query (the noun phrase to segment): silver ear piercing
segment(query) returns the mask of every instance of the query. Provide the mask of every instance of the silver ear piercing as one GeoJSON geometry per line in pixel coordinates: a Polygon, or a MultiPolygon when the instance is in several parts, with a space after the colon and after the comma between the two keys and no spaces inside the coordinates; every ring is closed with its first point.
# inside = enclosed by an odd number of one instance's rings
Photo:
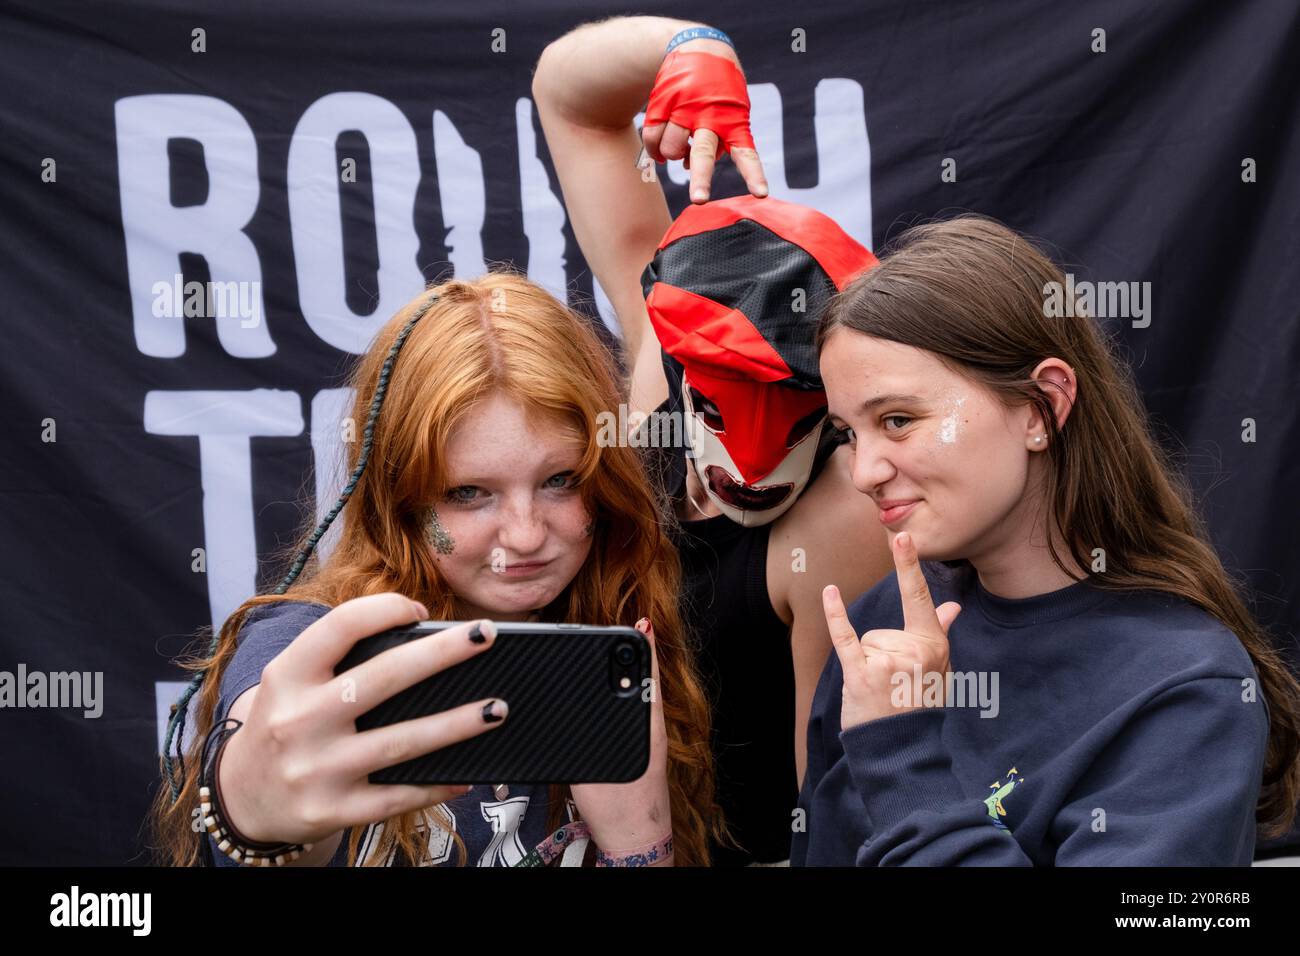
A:
{"type": "Polygon", "coordinates": [[[1044,440],[1043,436],[1034,436],[1034,442],[1037,444],[1041,444],[1044,440]]]}

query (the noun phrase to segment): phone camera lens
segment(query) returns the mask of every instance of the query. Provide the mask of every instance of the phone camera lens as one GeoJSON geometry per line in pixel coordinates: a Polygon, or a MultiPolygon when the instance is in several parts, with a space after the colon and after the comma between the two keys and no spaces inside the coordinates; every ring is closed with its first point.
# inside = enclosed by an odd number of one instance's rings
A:
{"type": "Polygon", "coordinates": [[[620,644],[616,649],[615,654],[617,662],[624,666],[628,666],[635,662],[636,656],[634,648],[628,644],[620,644]]]}

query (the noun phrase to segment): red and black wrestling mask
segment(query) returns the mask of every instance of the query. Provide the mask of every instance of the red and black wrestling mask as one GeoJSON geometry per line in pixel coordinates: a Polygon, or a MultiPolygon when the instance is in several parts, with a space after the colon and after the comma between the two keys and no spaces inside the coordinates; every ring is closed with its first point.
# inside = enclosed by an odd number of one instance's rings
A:
{"type": "Polygon", "coordinates": [[[813,338],[821,311],[832,295],[878,260],[821,212],[797,204],[746,195],[687,207],[667,231],[642,279],[648,313],[662,347],[672,409],[682,410],[691,447],[688,456],[710,498],[731,519],[747,527],[768,523],[789,509],[835,446],[826,418],[826,404],[813,338]]]}

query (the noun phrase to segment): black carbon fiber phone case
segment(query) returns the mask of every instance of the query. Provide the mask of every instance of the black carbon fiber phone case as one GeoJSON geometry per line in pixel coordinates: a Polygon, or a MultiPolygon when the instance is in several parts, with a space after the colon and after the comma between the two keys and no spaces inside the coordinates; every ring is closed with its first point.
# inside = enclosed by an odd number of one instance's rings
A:
{"type": "MultiPolygon", "coordinates": [[[[404,690],[356,718],[358,732],[494,697],[507,701],[509,712],[503,724],[481,735],[369,774],[371,783],[439,784],[558,783],[620,783],[638,779],[648,767],[651,706],[646,690],[651,672],[649,642],[632,627],[496,622],[497,638],[490,649],[404,690]],[[616,649],[630,645],[636,657],[625,664],[615,661],[616,649]],[[619,677],[630,677],[630,687],[619,686],[619,677]]],[[[457,622],[425,622],[361,639],[335,669],[337,675],[390,648],[452,626],[457,622]]]]}

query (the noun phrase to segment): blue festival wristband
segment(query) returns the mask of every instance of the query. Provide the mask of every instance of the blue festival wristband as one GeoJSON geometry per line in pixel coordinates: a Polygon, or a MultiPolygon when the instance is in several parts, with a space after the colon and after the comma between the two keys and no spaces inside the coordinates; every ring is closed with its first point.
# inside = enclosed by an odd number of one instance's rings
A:
{"type": "Polygon", "coordinates": [[[734,49],[734,42],[724,33],[711,27],[694,27],[682,30],[673,37],[667,46],[666,53],[672,52],[678,46],[689,41],[697,39],[715,39],[726,43],[734,49]]]}

